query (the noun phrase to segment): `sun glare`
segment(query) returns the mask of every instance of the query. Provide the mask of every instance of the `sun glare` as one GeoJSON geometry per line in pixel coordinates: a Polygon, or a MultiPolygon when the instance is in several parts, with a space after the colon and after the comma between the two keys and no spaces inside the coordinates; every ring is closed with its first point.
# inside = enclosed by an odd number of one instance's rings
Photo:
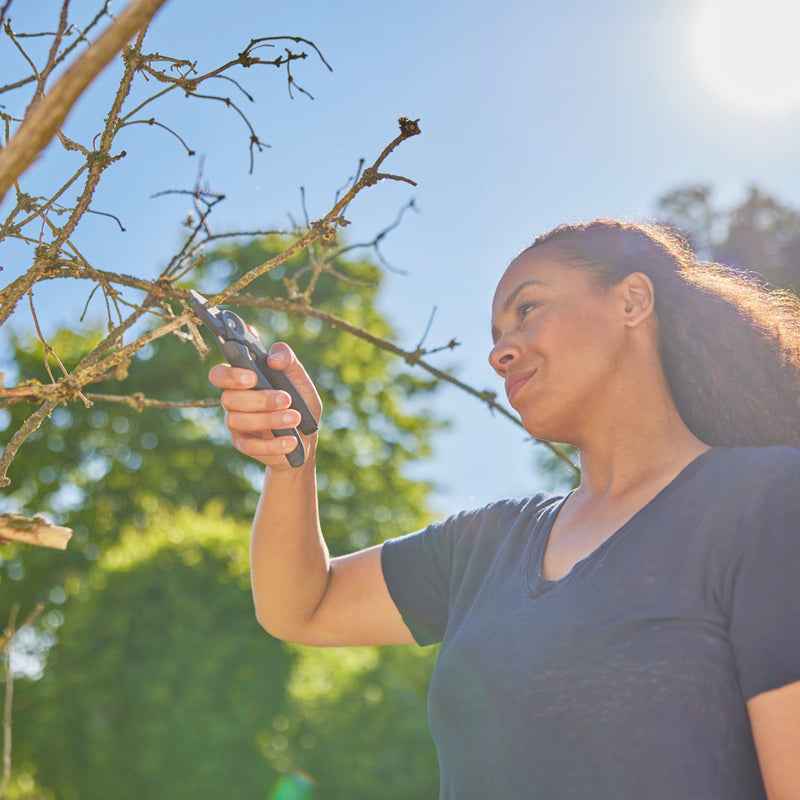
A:
{"type": "Polygon", "coordinates": [[[690,31],[692,55],[700,79],[719,100],[742,111],[759,114],[781,114],[800,106],[800,48],[797,37],[800,26],[800,2],[796,0],[700,0],[690,31]]]}

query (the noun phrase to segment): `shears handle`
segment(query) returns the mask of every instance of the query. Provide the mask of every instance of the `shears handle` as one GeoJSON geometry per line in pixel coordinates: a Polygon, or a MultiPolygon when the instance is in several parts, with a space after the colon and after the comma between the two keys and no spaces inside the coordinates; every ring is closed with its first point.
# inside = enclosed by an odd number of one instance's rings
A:
{"type": "MultiPolygon", "coordinates": [[[[285,391],[291,396],[291,407],[300,413],[301,421],[297,428],[305,435],[310,435],[317,431],[318,425],[305,401],[285,372],[270,368],[267,363],[267,353],[255,329],[248,325],[234,312],[207,306],[205,298],[196,291],[192,291],[190,305],[203,323],[211,330],[221,351],[231,365],[253,371],[257,378],[255,389],[273,389],[285,391]]],[[[297,446],[286,456],[291,466],[298,467],[304,463],[305,455],[303,443],[296,428],[271,430],[275,436],[294,436],[297,446]]]]}

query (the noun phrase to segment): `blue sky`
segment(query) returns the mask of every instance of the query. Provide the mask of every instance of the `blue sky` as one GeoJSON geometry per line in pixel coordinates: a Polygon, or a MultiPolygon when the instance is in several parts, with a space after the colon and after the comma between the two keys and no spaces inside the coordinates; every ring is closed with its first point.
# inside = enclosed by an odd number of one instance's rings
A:
{"type": "MultiPolygon", "coordinates": [[[[227,195],[214,222],[217,230],[285,225],[289,214],[301,219],[299,186],[304,185],[310,216],[323,214],[362,156],[371,160],[394,135],[398,116],[419,118],[423,133],[395,152],[386,168],[417,180],[419,186],[380,185],[361,195],[348,212],[350,241],[370,240],[412,196],[418,207],[386,241],[382,252],[404,275],[389,273],[380,302],[406,347],[417,345],[434,307],[438,310],[425,344],[432,347],[456,338],[463,346],[434,360],[480,388],[503,389],[488,367],[489,307],[494,286],[506,263],[538,234],[560,223],[597,216],[652,216],[658,196],[687,183],[710,183],[722,203],[736,203],[753,183],[792,205],[800,206],[800,109],[788,101],[766,116],[710,87],[696,56],[696,17],[707,0],[531,2],[452,0],[390,4],[353,0],[295,3],[170,0],[152,25],[147,50],[200,59],[200,70],[216,66],[239,52],[251,37],[284,34],[304,36],[318,44],[334,71],[311,58],[294,69],[298,82],[316,97],[289,100],[283,75],[269,72],[245,76],[259,103],[246,109],[259,135],[272,146],[256,157],[254,174],[248,175],[247,131],[236,116],[220,107],[170,101],[158,117],[178,130],[205,159],[205,176],[211,188],[227,195]]],[[[152,277],[174,250],[188,206],[179,198],[148,199],[157,190],[192,187],[199,165],[168,134],[140,125],[130,129],[130,151],[139,155],[121,161],[105,176],[94,207],[118,214],[128,231],[122,235],[107,218],[95,218],[83,225],[78,240],[94,266],[152,277]]],[[[419,470],[439,484],[435,503],[442,513],[544,488],[524,433],[452,388],[441,390],[438,408],[455,421],[450,432],[437,438],[437,459],[419,470]]],[[[778,81],[793,62],[766,63],[783,46],[737,41],[731,33],[715,61],[766,72],[763,82],[778,81]]],[[[75,137],[89,132],[82,119],[108,97],[114,69],[92,89],[66,125],[75,137]]],[[[52,310],[52,325],[75,318],[74,309],[63,306],[63,288],[41,287],[36,302],[52,310]]],[[[33,26],[51,0],[16,0],[10,14],[15,29],[33,26]]],[[[725,8],[744,7],[750,32],[757,31],[764,4],[730,0],[725,8]]],[[[21,256],[11,249],[0,252],[6,279],[25,267],[21,256]]],[[[32,185],[58,167],[53,151],[31,172],[32,185]]],[[[22,69],[6,47],[0,54],[4,74],[22,69]]],[[[95,3],[73,0],[75,18],[95,3]]],[[[27,311],[19,308],[15,325],[29,326],[27,311]]],[[[778,15],[767,34],[786,28],[778,15]]]]}

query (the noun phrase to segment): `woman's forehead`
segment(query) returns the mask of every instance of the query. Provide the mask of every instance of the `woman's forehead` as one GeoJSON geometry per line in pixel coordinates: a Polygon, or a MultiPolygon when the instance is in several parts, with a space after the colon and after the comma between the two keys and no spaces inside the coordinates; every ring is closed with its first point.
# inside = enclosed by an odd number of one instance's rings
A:
{"type": "Polygon", "coordinates": [[[503,302],[506,297],[516,291],[517,287],[524,283],[547,285],[551,284],[558,279],[559,275],[565,271],[565,265],[562,260],[555,258],[552,253],[527,251],[523,251],[520,255],[513,259],[501,277],[497,285],[495,293],[495,303],[498,301],[503,302]]]}
{"type": "Polygon", "coordinates": [[[518,295],[528,287],[534,290],[540,288],[549,293],[596,294],[598,288],[592,278],[592,272],[559,256],[550,248],[543,247],[540,251],[525,251],[512,261],[498,282],[492,304],[492,313],[493,317],[511,309],[518,295]]]}

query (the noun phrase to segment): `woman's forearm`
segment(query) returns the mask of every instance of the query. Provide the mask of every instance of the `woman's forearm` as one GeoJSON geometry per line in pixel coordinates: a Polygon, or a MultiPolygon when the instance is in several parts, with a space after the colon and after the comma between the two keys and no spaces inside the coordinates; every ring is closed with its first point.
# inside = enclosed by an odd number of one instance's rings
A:
{"type": "Polygon", "coordinates": [[[298,469],[275,471],[267,469],[263,491],[254,519],[251,541],[251,578],[256,617],[261,625],[272,635],[282,639],[293,640],[301,639],[304,627],[310,622],[326,591],[329,578],[330,558],[322,534],[319,521],[314,458],[312,453],[304,466],[298,469]]]}

